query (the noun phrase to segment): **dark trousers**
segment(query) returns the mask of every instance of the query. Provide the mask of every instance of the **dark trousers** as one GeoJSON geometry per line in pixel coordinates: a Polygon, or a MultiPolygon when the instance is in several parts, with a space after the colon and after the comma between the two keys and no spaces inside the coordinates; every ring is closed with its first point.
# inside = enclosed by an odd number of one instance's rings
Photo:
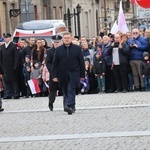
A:
{"type": "Polygon", "coordinates": [[[64,109],[67,105],[68,106],[72,108],[75,108],[75,100],[76,92],[76,88],[74,87],[73,86],[69,80],[68,84],[68,88],[67,91],[64,91],[63,89],[63,95],[64,93],[63,97],[64,99],[63,103],[64,101],[64,109]]]}
{"type": "Polygon", "coordinates": [[[49,98],[49,104],[53,104],[55,102],[57,90],[58,90],[58,83],[57,82],[53,82],[52,78],[50,77],[49,85],[50,89],[49,98]]]}
{"type": "Polygon", "coordinates": [[[120,91],[123,90],[127,90],[128,85],[127,74],[127,65],[114,65],[113,69],[114,77],[115,77],[116,89],[120,91]]]}
{"type": "Polygon", "coordinates": [[[17,81],[4,81],[5,86],[4,86],[4,90],[5,90],[5,97],[12,97],[13,95],[14,97],[18,97],[19,96],[19,87],[18,87],[18,82],[17,81]],[[13,93],[12,93],[12,90],[13,90],[13,93]],[[12,89],[12,88],[14,88],[12,89]]]}
{"type": "Polygon", "coordinates": [[[115,80],[114,76],[113,71],[111,68],[111,66],[106,66],[105,79],[105,90],[106,92],[115,91],[115,80]]]}

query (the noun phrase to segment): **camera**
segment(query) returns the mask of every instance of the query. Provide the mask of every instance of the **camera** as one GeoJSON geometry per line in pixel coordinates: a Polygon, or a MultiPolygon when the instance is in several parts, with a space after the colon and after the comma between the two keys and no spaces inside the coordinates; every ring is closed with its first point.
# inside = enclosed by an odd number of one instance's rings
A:
{"type": "Polygon", "coordinates": [[[119,47],[119,42],[114,42],[114,47],[119,47]]]}

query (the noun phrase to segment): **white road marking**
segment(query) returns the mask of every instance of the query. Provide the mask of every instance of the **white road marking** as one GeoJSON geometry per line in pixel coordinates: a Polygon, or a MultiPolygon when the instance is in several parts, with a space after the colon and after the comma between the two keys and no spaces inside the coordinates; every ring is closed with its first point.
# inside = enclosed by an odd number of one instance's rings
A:
{"type": "MultiPolygon", "coordinates": [[[[135,105],[121,105],[107,106],[99,106],[85,107],[78,107],[75,109],[80,110],[87,110],[102,109],[116,109],[125,108],[129,108],[144,107],[150,107],[150,104],[139,104],[135,105]]],[[[51,110],[48,109],[36,109],[32,110],[23,110],[9,111],[5,110],[4,112],[0,112],[4,114],[9,113],[25,113],[40,112],[47,112],[51,110]]],[[[54,111],[61,111],[64,109],[62,108],[54,108],[54,111]]]]}
{"type": "Polygon", "coordinates": [[[55,140],[67,140],[76,139],[93,138],[103,138],[124,137],[133,137],[150,136],[150,131],[132,131],[130,132],[112,132],[96,133],[79,134],[74,134],[58,135],[51,135],[35,136],[30,136],[14,137],[10,137],[0,138],[0,142],[21,142],[34,141],[38,141],[55,140]]]}

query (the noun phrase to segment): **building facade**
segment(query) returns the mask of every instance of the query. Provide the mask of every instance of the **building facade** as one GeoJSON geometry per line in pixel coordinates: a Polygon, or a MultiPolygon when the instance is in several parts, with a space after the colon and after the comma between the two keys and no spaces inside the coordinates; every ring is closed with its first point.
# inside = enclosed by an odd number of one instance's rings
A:
{"type": "MultiPolygon", "coordinates": [[[[66,24],[69,31],[74,35],[78,35],[82,36],[83,35],[89,38],[93,37],[98,35],[101,28],[106,27],[107,27],[108,31],[109,32],[114,22],[117,18],[119,10],[119,4],[120,0],[0,0],[0,36],[2,36],[2,33],[7,31],[8,32],[13,33],[14,30],[18,23],[23,22],[30,20],[47,19],[60,19],[64,20],[66,24]],[[20,10],[20,14],[18,16],[14,16],[19,12],[16,11],[12,14],[15,15],[10,17],[10,10],[20,10]],[[77,10],[77,6],[80,6],[80,13],[79,10],[77,10]]],[[[123,0],[123,7],[129,28],[131,28],[132,24],[131,18],[133,18],[134,11],[133,6],[130,2],[130,0],[123,0]]]]}

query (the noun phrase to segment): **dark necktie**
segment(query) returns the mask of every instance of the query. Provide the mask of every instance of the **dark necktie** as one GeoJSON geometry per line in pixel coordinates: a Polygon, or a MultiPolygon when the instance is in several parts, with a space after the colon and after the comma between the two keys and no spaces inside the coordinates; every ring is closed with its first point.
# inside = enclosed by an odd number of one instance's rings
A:
{"type": "Polygon", "coordinates": [[[67,57],[69,57],[69,46],[65,46],[67,47],[67,57]]]}

